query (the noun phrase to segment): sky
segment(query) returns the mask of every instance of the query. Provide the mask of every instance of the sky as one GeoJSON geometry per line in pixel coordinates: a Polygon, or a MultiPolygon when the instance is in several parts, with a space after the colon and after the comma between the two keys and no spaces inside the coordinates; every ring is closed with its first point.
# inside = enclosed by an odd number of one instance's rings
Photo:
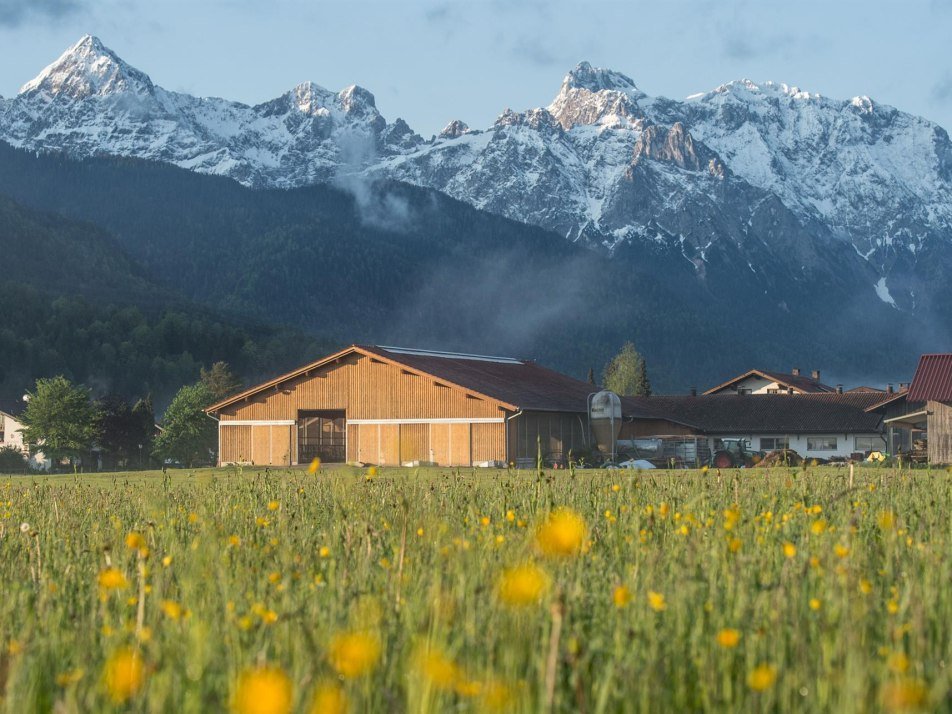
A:
{"type": "Polygon", "coordinates": [[[488,127],[505,108],[520,110],[549,104],[566,72],[581,60],[628,74],[647,94],[680,98],[738,79],[782,82],[843,100],[860,95],[926,117],[952,131],[952,0],[823,0],[661,0],[616,2],[552,0],[310,0],[0,0],[0,96],[9,97],[85,33],[96,35],[126,61],[149,74],[159,86],[202,96],[218,96],[253,104],[271,99],[307,79],[334,90],[356,83],[374,92],[379,110],[390,122],[400,116],[425,137],[437,132],[451,120],[461,119],[474,128],[488,127]]]}

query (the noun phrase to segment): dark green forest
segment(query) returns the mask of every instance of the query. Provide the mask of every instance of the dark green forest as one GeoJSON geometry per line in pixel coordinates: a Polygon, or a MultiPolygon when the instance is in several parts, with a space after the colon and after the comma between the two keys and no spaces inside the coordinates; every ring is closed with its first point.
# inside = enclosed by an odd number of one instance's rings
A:
{"type": "Polygon", "coordinates": [[[534,359],[578,377],[600,370],[628,339],[634,341],[646,359],[652,385],[658,393],[711,385],[748,368],[820,368],[844,381],[906,380],[919,352],[933,345],[925,325],[876,301],[861,303],[835,277],[775,274],[769,287],[756,281],[738,252],[711,255],[702,277],[684,256],[645,246],[621,246],[612,257],[573,245],[557,235],[484,212],[435,192],[399,183],[320,185],[291,190],[249,190],[228,179],[201,175],[162,164],[113,157],[76,161],[57,155],[37,155],[0,144],[0,195],[13,199],[0,203],[0,249],[6,257],[0,286],[4,307],[0,321],[0,399],[23,389],[22,381],[60,371],[76,380],[137,395],[152,390],[158,407],[178,385],[193,380],[200,365],[225,359],[246,381],[277,372],[340,344],[371,342],[510,355],[534,359]],[[884,352],[874,334],[891,334],[893,348],[884,352]],[[764,298],[766,291],[785,295],[783,305],[764,298]]]}

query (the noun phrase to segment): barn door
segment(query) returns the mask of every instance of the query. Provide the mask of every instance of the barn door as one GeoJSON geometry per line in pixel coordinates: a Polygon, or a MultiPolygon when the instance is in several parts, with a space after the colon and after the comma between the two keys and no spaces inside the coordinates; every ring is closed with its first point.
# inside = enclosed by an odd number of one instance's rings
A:
{"type": "Polygon", "coordinates": [[[344,410],[315,410],[307,411],[301,410],[298,414],[298,463],[308,463],[316,457],[327,463],[338,463],[346,461],[346,416],[344,410]]]}

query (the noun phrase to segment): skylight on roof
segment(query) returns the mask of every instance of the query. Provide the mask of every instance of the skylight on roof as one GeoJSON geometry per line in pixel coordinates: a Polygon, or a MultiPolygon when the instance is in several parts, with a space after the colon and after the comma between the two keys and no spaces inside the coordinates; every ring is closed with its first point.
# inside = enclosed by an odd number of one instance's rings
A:
{"type": "Polygon", "coordinates": [[[523,364],[521,360],[509,357],[490,356],[461,353],[427,350],[385,346],[380,345],[379,349],[395,354],[456,359],[460,359],[508,364],[523,364]]]}

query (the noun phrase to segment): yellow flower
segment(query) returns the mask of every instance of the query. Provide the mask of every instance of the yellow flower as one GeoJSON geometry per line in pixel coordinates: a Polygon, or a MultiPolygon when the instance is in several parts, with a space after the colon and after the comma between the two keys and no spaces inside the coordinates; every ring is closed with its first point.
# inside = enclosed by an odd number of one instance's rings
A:
{"type": "Polygon", "coordinates": [[[312,475],[316,474],[319,469],[321,465],[321,461],[319,457],[315,457],[312,461],[307,470],[308,474],[312,475]]]}
{"type": "Polygon", "coordinates": [[[334,682],[323,682],[316,687],[311,706],[309,710],[309,714],[345,714],[348,710],[348,703],[347,698],[342,688],[334,682]]]}
{"type": "Polygon", "coordinates": [[[928,709],[928,688],[920,679],[904,678],[897,681],[886,682],[883,686],[881,692],[881,700],[884,709],[888,711],[915,711],[928,709]]]}
{"type": "Polygon", "coordinates": [[[796,556],[797,550],[796,546],[791,542],[788,541],[783,543],[782,547],[784,556],[789,559],[790,559],[796,556]]]}
{"type": "Polygon", "coordinates": [[[147,546],[145,538],[139,532],[132,531],[127,534],[125,538],[125,545],[131,550],[143,551],[147,546]]]}
{"type": "Polygon", "coordinates": [[[446,690],[454,689],[458,681],[460,674],[458,667],[450,658],[438,649],[427,648],[418,652],[415,658],[415,666],[421,676],[432,686],[437,689],[446,690]]]}
{"type": "Polygon", "coordinates": [[[750,688],[756,691],[765,691],[773,686],[777,678],[777,673],[776,668],[768,664],[761,664],[749,672],[747,679],[747,683],[750,688]]]}
{"type": "Polygon", "coordinates": [[[146,674],[144,665],[141,656],[131,648],[123,648],[114,652],[108,659],[105,665],[104,676],[105,685],[111,699],[117,704],[125,702],[132,698],[143,686],[146,674]]]}
{"type": "Polygon", "coordinates": [[[100,589],[106,591],[110,590],[123,589],[127,587],[129,583],[124,574],[118,568],[110,567],[101,571],[98,576],[98,582],[100,589]]]}
{"type": "Polygon", "coordinates": [[[630,591],[625,585],[619,585],[614,589],[612,597],[615,607],[620,609],[625,607],[630,601],[632,596],[630,591]]]}
{"type": "Polygon", "coordinates": [[[667,607],[665,596],[661,593],[649,590],[647,596],[649,607],[656,612],[663,612],[667,607]]]}
{"type": "Polygon", "coordinates": [[[498,597],[505,604],[516,607],[530,605],[538,602],[546,591],[549,585],[548,575],[536,565],[529,563],[508,569],[502,573],[498,586],[498,597]]]}
{"type": "Polygon", "coordinates": [[[56,680],[57,685],[64,688],[79,682],[85,676],[85,672],[81,667],[63,672],[57,675],[56,680]]]}
{"type": "Polygon", "coordinates": [[[883,510],[878,514],[877,521],[878,527],[883,531],[891,531],[895,526],[896,516],[891,510],[883,510]]]}
{"type": "Polygon", "coordinates": [[[732,628],[724,628],[717,633],[716,638],[717,644],[722,647],[727,649],[736,647],[739,643],[741,637],[741,633],[739,630],[732,628]]]}
{"type": "Polygon", "coordinates": [[[332,640],[329,646],[329,660],[332,667],[342,676],[352,678],[361,676],[371,671],[377,663],[381,653],[381,645],[379,639],[372,634],[365,632],[349,632],[336,635],[332,640]]]}
{"type": "Polygon", "coordinates": [[[538,529],[536,535],[536,542],[541,552],[547,556],[564,557],[575,555],[581,550],[586,534],[586,525],[581,516],[568,508],[561,508],[551,512],[546,520],[538,529]]]}
{"type": "Polygon", "coordinates": [[[901,652],[895,652],[890,654],[887,660],[887,666],[891,671],[899,674],[903,674],[908,670],[909,664],[908,656],[901,652]]]}
{"type": "Polygon", "coordinates": [[[239,677],[235,690],[232,707],[235,714],[290,714],[292,706],[292,686],[290,680],[281,668],[267,666],[245,670],[239,677]]]}
{"type": "Polygon", "coordinates": [[[811,610],[815,611],[819,611],[822,606],[822,602],[817,598],[811,598],[809,601],[809,606],[811,610]]]}
{"type": "Polygon", "coordinates": [[[160,608],[165,615],[167,617],[172,620],[178,620],[183,614],[183,609],[177,602],[170,600],[162,600],[160,604],[160,608]]]}

